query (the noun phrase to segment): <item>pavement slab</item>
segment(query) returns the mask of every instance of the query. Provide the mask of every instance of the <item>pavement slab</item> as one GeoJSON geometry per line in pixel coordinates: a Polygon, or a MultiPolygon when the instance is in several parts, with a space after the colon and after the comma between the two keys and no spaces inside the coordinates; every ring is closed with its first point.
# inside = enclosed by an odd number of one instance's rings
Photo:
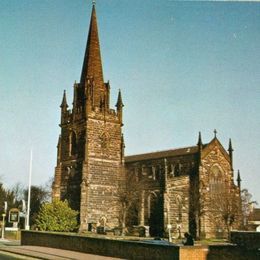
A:
{"type": "Polygon", "coordinates": [[[119,258],[108,257],[104,256],[95,255],[72,251],[53,248],[42,247],[36,246],[4,246],[0,247],[0,252],[2,251],[14,254],[31,257],[29,258],[32,259],[39,259],[58,260],[62,260],[60,259],[67,260],[118,260],[119,258]]]}

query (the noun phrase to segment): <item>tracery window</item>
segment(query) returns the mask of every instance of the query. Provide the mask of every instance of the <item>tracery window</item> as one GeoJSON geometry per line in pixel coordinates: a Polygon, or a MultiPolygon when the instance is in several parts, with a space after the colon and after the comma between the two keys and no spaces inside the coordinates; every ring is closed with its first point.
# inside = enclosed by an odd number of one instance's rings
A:
{"type": "Polygon", "coordinates": [[[217,166],[213,166],[211,169],[210,174],[210,178],[209,185],[210,191],[212,196],[219,194],[220,194],[225,191],[225,186],[224,177],[221,168],[217,166]]]}

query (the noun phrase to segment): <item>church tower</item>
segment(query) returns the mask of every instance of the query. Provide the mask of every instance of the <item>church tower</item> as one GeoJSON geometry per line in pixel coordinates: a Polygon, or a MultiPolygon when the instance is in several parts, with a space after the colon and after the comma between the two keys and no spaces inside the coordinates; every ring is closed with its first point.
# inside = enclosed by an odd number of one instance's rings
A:
{"type": "Polygon", "coordinates": [[[93,223],[98,224],[101,220],[111,227],[118,225],[119,208],[118,199],[118,188],[123,178],[123,163],[124,145],[122,135],[122,124],[123,104],[120,90],[119,92],[115,110],[110,108],[110,83],[104,83],[96,13],[95,5],[93,5],[86,48],[80,81],[79,83],[74,82],[74,93],[72,110],[68,110],[68,106],[65,92],[64,92],[61,106],[61,120],[60,124],[61,130],[57,148],[57,165],[55,169],[55,177],[53,185],[53,199],[56,198],[63,200],[67,199],[72,208],[80,211],[80,229],[83,230],[89,229],[93,223]]]}

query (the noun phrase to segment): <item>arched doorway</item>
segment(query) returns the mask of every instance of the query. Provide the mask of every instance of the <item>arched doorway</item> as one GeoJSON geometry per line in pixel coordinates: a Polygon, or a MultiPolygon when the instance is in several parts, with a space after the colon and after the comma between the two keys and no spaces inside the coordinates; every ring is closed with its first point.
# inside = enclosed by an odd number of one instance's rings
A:
{"type": "Polygon", "coordinates": [[[149,214],[149,219],[148,217],[150,229],[150,235],[153,237],[157,237],[155,236],[162,237],[163,235],[163,198],[161,194],[159,193],[151,192],[148,198],[149,208],[148,212],[149,214]]]}

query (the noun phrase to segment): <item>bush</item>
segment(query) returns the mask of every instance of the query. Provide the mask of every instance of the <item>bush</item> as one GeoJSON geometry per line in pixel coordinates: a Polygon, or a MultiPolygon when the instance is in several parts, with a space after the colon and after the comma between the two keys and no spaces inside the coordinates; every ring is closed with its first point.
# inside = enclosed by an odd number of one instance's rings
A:
{"type": "Polygon", "coordinates": [[[77,219],[78,212],[70,208],[67,201],[54,200],[52,203],[44,203],[41,207],[38,215],[36,219],[36,226],[39,230],[44,231],[48,231],[69,232],[74,231],[78,228],[77,219]]]}

